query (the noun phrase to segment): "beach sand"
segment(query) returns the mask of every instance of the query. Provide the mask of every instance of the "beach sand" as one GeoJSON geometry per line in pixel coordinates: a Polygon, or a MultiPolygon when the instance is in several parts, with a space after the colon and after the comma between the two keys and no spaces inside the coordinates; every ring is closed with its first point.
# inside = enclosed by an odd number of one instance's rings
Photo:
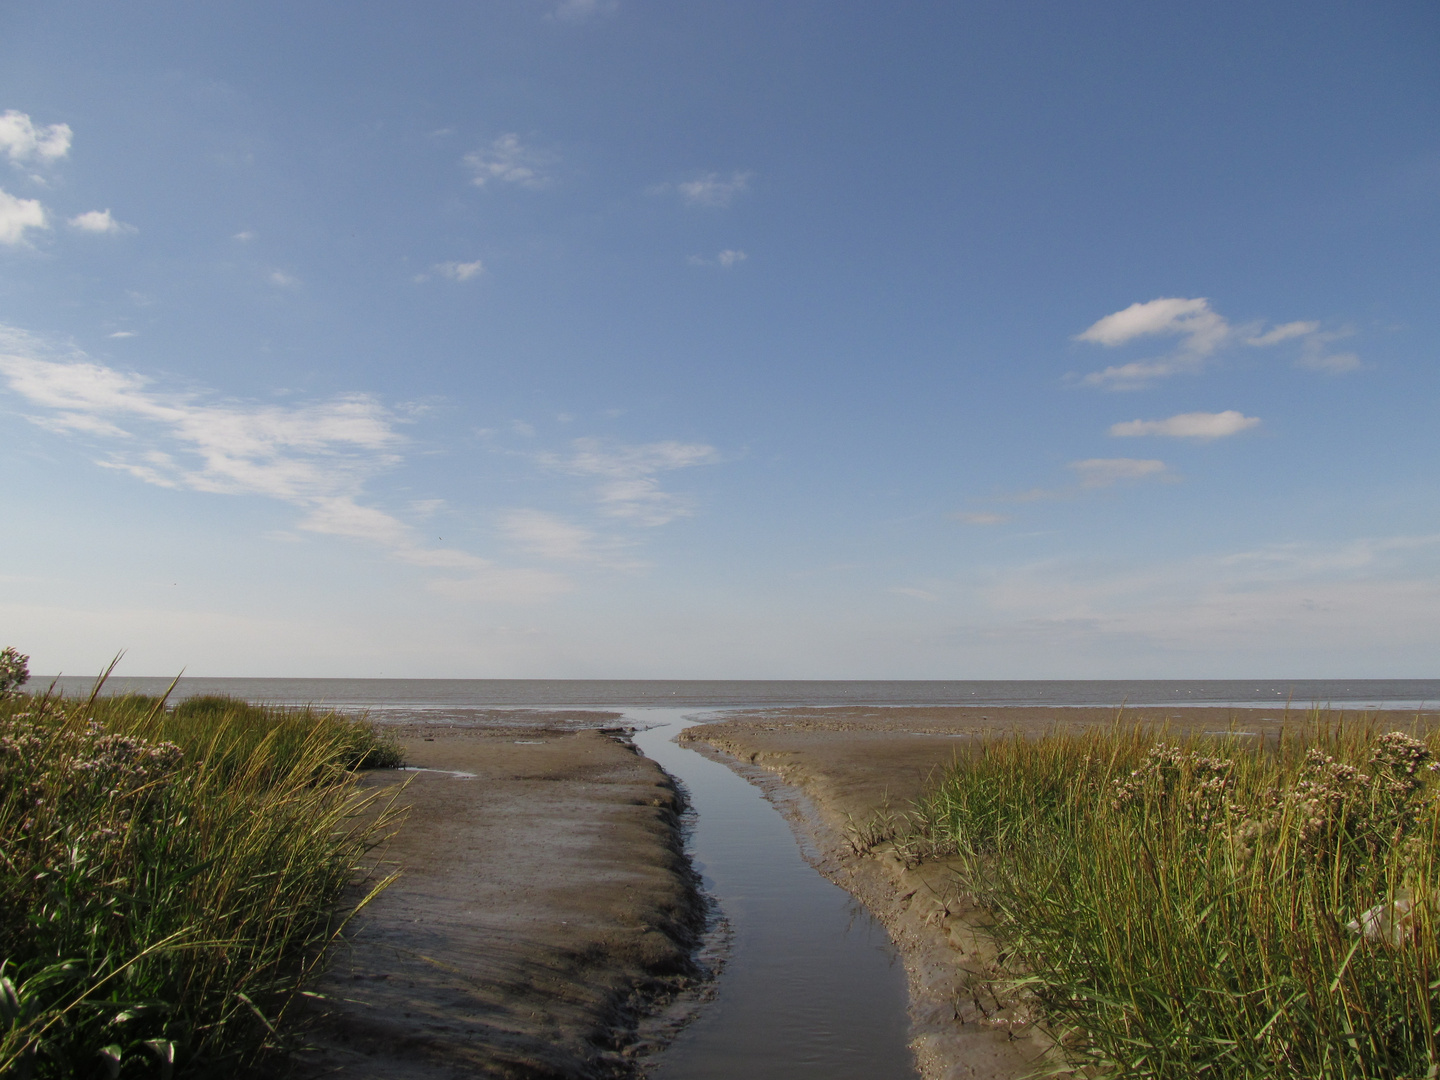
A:
{"type": "MultiPolygon", "coordinates": [[[[704,919],[679,832],[680,801],[666,774],[614,734],[537,726],[534,716],[511,730],[411,726],[401,731],[409,765],[437,771],[414,771],[400,801],[410,807],[407,819],[382,856],[404,874],[357,917],[313,990],[326,996],[315,1005],[310,1036],[313,1048],[296,1056],[293,1071],[300,1077],[380,1078],[499,1077],[601,1077],[629,1075],[637,1021],[692,982],[691,951],[704,919]]],[[[395,784],[397,773],[369,773],[368,785],[395,784]]]]}

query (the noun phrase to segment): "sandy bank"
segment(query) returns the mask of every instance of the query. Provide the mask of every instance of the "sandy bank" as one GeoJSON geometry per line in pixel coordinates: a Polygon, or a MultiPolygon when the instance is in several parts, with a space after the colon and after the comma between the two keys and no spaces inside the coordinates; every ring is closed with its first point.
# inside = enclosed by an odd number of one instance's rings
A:
{"type": "MultiPolygon", "coordinates": [[[[298,1075],[352,1078],[539,1077],[591,1078],[626,1075],[635,1022],[646,1010],[683,987],[691,976],[690,951],[701,921],[699,901],[679,836],[680,800],[665,773],[626,744],[601,732],[539,728],[528,725],[501,731],[446,727],[407,730],[404,742],[409,763],[418,767],[403,798],[410,815],[384,856],[404,868],[403,877],[361,914],[315,990],[327,996],[313,1036],[316,1049],[299,1056],[298,1075]]],[[[370,784],[394,783],[394,773],[369,776],[370,784]]]]}
{"type": "MultiPolygon", "coordinates": [[[[1116,717],[1113,709],[967,708],[796,708],[751,713],[688,729],[679,739],[717,755],[764,788],[818,857],[816,868],[860,898],[889,931],[904,959],[910,987],[913,1048],[925,1080],[1009,1080],[1033,1073],[1046,1052],[1046,1041],[1025,1015],[998,1002],[991,988],[1000,974],[994,950],[985,933],[986,918],[956,886],[946,860],[929,860],[911,868],[883,846],[859,855],[850,841],[856,827],[887,807],[902,813],[933,777],[984,736],[1017,731],[1039,734],[1057,725],[1109,725],[1116,717]]],[[[1278,729],[1285,712],[1272,709],[1127,709],[1125,720],[1169,724],[1173,730],[1269,732],[1278,729]]],[[[1408,728],[1414,713],[1392,713],[1380,719],[1408,728]]]]}

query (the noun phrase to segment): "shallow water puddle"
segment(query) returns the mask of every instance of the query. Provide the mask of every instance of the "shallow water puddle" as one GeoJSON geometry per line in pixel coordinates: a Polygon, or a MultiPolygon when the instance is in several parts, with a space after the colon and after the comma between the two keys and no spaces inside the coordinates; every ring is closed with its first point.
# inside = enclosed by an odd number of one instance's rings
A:
{"type": "Polygon", "coordinates": [[[902,964],[885,931],[853,898],[806,863],[789,825],[757,788],[725,766],[670,741],[688,722],[680,710],[629,711],[626,718],[640,725],[661,724],[633,736],[637,747],[684,784],[696,815],[689,851],[731,929],[730,950],[717,982],[715,996],[667,1050],[650,1059],[645,1075],[655,1080],[913,1080],[917,1076],[908,1047],[907,989],[902,964]]]}

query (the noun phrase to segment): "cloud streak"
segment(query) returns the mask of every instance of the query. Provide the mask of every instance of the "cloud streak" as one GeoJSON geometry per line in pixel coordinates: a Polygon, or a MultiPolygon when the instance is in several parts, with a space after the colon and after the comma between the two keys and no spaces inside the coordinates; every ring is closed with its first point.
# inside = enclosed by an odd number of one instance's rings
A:
{"type": "Polygon", "coordinates": [[[625,557],[626,543],[618,539],[600,536],[594,531],[547,512],[536,509],[513,509],[500,515],[498,525],[502,534],[518,549],[549,560],[602,566],[614,569],[633,570],[644,568],[644,563],[625,557]]]}
{"type": "Polygon", "coordinates": [[[1080,384],[1113,390],[1141,389],[1160,379],[1202,371],[1216,353],[1237,344],[1263,348],[1294,340],[1303,342],[1299,367],[1335,374],[1362,366],[1353,354],[1324,355],[1324,344],[1335,336],[1320,333],[1318,321],[1293,321],[1262,330],[1263,323],[1238,328],[1211,307],[1209,299],[1171,297],[1136,303],[1102,318],[1074,337],[1075,341],[1112,349],[1150,338],[1177,338],[1176,347],[1162,355],[1110,366],[1080,377],[1080,384]]]}
{"type": "Polygon", "coordinates": [[[1217,413],[1197,412],[1181,414],[1162,420],[1147,421],[1138,419],[1114,424],[1109,429],[1109,435],[1117,437],[1157,436],[1206,440],[1228,437],[1260,425],[1259,418],[1246,416],[1234,409],[1217,413]]]}
{"type": "Polygon", "coordinates": [[[161,391],[146,378],[100,364],[77,352],[59,354],[34,336],[0,326],[0,373],[11,392],[39,412],[28,418],[54,433],[105,442],[108,453],[96,463],[160,487],[225,495],[262,496],[302,509],[298,527],[305,531],[366,541],[380,546],[399,562],[449,575],[426,583],[431,590],[512,602],[547,599],[569,588],[567,580],[544,571],[508,570],[469,552],[425,546],[408,523],[360,501],[366,480],[398,464],[404,440],[395,415],[368,394],[347,394],[319,403],[288,407],[216,400],[196,392],[161,391]]]}
{"type": "Polygon", "coordinates": [[[539,456],[541,464],[553,470],[577,476],[600,478],[593,495],[604,514],[646,526],[659,526],[694,512],[689,500],[662,490],[659,477],[663,472],[717,463],[721,458],[715,448],[705,444],[668,441],[637,445],[627,445],[599,439],[577,439],[571,445],[571,452],[563,455],[547,454],[539,456]]]}
{"type": "Polygon", "coordinates": [[[1088,489],[1108,488],[1123,482],[1131,482],[1161,477],[1168,474],[1168,468],[1163,461],[1152,459],[1114,458],[1091,458],[1070,463],[1066,466],[1077,474],[1081,488],[1088,489]]]}

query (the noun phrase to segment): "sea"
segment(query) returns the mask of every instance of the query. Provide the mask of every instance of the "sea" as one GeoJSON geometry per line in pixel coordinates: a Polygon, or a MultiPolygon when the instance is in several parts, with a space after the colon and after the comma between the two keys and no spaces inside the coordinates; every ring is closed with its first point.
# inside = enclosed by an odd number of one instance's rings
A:
{"type": "MultiPolygon", "coordinates": [[[[497,710],[682,708],[700,711],[814,706],[1032,706],[1047,707],[1118,706],[1325,707],[1348,710],[1433,710],[1440,707],[1440,679],[1092,680],[612,680],[210,678],[181,677],[170,691],[172,702],[207,694],[226,694],[253,702],[286,706],[309,705],[369,716],[373,721],[460,721],[497,710]]],[[[111,677],[101,693],[163,695],[171,686],[170,678],[111,677]]],[[[53,679],[35,676],[26,687],[33,693],[53,684],[65,697],[91,693],[94,679],[70,676],[53,679]]]]}

